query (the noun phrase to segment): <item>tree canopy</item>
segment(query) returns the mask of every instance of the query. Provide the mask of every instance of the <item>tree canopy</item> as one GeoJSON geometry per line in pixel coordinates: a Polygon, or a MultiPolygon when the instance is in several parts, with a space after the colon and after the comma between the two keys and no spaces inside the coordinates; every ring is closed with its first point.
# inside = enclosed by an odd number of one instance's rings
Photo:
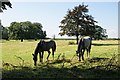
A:
{"type": "MultiPolygon", "coordinates": [[[[100,34],[105,33],[103,29],[103,27],[102,29],[99,25],[99,29],[101,29],[100,33],[98,34],[97,34],[98,32],[98,30],[96,26],[97,21],[94,20],[94,16],[93,18],[92,15],[86,14],[89,12],[88,7],[88,5],[87,5],[81,4],[83,5],[75,6],[74,9],[70,10],[70,9],[68,10],[66,15],[65,15],[63,20],[61,21],[61,25],[59,26],[60,30],[60,33],[59,33],[61,36],[67,34],[65,35],[72,36],[76,36],[77,38],[77,42],[78,44],[78,39],[79,35],[84,36],[91,36],[93,38],[97,37],[95,36],[97,35],[102,35],[100,34]]],[[[99,37],[98,38],[99,40],[99,37]]]]}
{"type": "Polygon", "coordinates": [[[46,31],[43,31],[42,28],[43,28],[42,24],[38,23],[39,22],[33,23],[30,22],[30,21],[27,21],[23,22],[12,22],[9,27],[3,27],[2,34],[2,38],[5,39],[7,39],[5,37],[7,36],[4,34],[8,34],[8,37],[11,39],[20,39],[22,41],[24,39],[42,39],[46,37],[46,31]]]}
{"type": "MultiPolygon", "coordinates": [[[[9,34],[8,29],[9,28],[1,26],[1,31],[2,39],[4,39],[8,40],[9,36],[8,32],[9,34]]],[[[1,38],[0,37],[0,39],[1,39],[1,38]]]]}

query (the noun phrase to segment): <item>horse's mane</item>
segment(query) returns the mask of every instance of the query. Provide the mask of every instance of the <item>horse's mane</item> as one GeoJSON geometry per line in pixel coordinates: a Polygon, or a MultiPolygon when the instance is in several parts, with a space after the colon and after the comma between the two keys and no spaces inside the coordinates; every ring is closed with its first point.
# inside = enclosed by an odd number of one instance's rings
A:
{"type": "Polygon", "coordinates": [[[78,50],[79,52],[83,44],[83,38],[81,38],[78,44],[78,50]]]}

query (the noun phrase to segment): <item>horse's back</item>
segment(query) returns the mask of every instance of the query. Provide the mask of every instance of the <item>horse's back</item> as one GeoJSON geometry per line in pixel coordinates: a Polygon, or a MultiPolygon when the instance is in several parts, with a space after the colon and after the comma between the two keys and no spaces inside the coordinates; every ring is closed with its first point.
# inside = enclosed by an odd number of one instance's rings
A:
{"type": "Polygon", "coordinates": [[[90,48],[88,47],[91,46],[91,38],[88,36],[83,38],[84,43],[84,47],[86,48],[90,48]]]}
{"type": "Polygon", "coordinates": [[[52,41],[47,42],[48,46],[52,47],[56,44],[55,41],[51,40],[52,41]]]}
{"type": "Polygon", "coordinates": [[[51,40],[50,41],[46,41],[45,43],[45,40],[43,44],[42,45],[42,51],[49,51],[51,47],[52,48],[56,47],[56,45],[55,41],[51,40]]]}

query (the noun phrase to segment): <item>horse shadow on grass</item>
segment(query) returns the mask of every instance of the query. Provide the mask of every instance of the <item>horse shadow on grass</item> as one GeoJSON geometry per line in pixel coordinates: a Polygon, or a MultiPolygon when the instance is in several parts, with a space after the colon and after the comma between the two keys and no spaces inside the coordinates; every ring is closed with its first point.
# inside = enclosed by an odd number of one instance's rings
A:
{"type": "Polygon", "coordinates": [[[102,65],[102,62],[111,60],[109,58],[105,58],[93,57],[95,58],[87,59],[83,62],[78,62],[72,63],[72,60],[64,58],[60,59],[57,59],[53,61],[47,62],[42,63],[44,64],[39,64],[38,66],[34,67],[28,66],[24,66],[20,67],[20,66],[16,68],[8,70],[4,69],[2,71],[3,75],[2,73],[2,80],[21,78],[24,79],[24,78],[27,79],[34,79],[49,78],[53,78],[51,79],[55,78],[56,80],[62,78],[91,78],[99,79],[102,78],[109,78],[115,80],[116,77],[116,79],[120,78],[119,76],[120,72],[120,66],[113,65],[109,65],[109,63],[104,65],[103,63],[102,65]],[[95,65],[97,63],[100,63],[100,65],[92,66],[95,65]],[[66,67],[65,64],[67,64],[71,67],[66,67]],[[58,67],[56,67],[57,64],[61,65],[58,67]]]}

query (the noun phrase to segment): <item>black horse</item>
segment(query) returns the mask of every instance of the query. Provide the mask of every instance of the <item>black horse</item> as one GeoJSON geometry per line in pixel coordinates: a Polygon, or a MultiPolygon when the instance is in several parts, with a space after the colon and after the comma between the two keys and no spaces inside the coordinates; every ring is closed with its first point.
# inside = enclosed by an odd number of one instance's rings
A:
{"type": "Polygon", "coordinates": [[[79,56],[79,61],[81,61],[80,57],[82,56],[82,60],[84,60],[84,53],[86,48],[87,52],[87,57],[91,56],[90,55],[91,46],[92,42],[92,40],[89,36],[87,37],[82,37],[79,42],[77,51],[76,52],[77,56],[79,56]]]}
{"type": "Polygon", "coordinates": [[[34,54],[32,54],[33,56],[34,64],[36,67],[37,57],[37,56],[39,52],[40,62],[43,62],[43,59],[44,51],[47,51],[48,52],[47,61],[51,52],[50,53],[50,49],[52,49],[53,61],[54,59],[54,53],[56,50],[56,45],[55,41],[51,40],[47,42],[46,42],[43,40],[41,40],[37,45],[35,51],[34,50],[34,54]]]}

